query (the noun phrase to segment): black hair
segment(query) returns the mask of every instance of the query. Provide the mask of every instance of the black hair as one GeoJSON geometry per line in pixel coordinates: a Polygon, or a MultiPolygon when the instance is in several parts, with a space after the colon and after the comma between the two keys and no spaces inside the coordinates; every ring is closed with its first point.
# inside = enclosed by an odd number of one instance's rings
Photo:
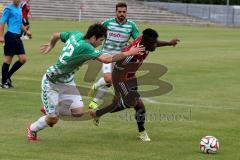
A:
{"type": "Polygon", "coordinates": [[[120,2],[116,4],[116,12],[118,8],[121,7],[126,7],[127,9],[127,4],[124,2],[120,2]]]}
{"type": "Polygon", "coordinates": [[[106,39],[107,33],[107,31],[106,26],[105,28],[102,24],[98,23],[96,23],[92,25],[88,28],[88,30],[84,37],[86,39],[92,38],[90,37],[95,36],[96,38],[97,39],[104,36],[106,39]]]}
{"type": "Polygon", "coordinates": [[[143,38],[141,38],[145,41],[152,40],[156,40],[158,37],[158,33],[154,30],[150,28],[145,29],[142,33],[143,33],[143,38]]]}

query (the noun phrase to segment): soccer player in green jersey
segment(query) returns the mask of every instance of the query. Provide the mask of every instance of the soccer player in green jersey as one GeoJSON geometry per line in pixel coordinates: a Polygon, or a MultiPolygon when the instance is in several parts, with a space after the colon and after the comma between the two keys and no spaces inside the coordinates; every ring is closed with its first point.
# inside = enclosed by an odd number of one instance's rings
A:
{"type": "MultiPolygon", "coordinates": [[[[116,4],[116,18],[111,18],[106,20],[102,23],[107,29],[107,36],[102,49],[105,52],[110,53],[113,55],[119,52],[120,52],[123,47],[127,46],[128,42],[131,37],[135,39],[139,36],[139,32],[137,27],[135,23],[132,21],[126,18],[127,10],[127,4],[123,2],[119,2],[121,3],[116,4]]],[[[103,96],[107,90],[107,88],[111,86],[112,84],[112,70],[113,66],[112,62],[107,64],[103,64],[102,69],[103,75],[92,87],[90,92],[89,93],[89,97],[93,97],[93,98],[89,105],[90,108],[97,108],[98,104],[97,103],[103,96]]]]}
{"type": "Polygon", "coordinates": [[[97,51],[95,48],[102,44],[102,41],[105,39],[107,30],[103,25],[99,24],[95,24],[90,26],[86,34],[84,35],[80,32],[68,32],[54,33],[49,43],[41,46],[40,51],[44,54],[49,53],[54,47],[58,40],[61,40],[65,44],[63,48],[60,53],[60,56],[56,63],[48,68],[42,80],[42,101],[45,107],[46,115],[42,116],[35,122],[30,125],[27,129],[27,134],[28,140],[32,142],[37,140],[37,132],[49,126],[51,127],[58,122],[60,116],[67,116],[81,118],[87,117],[91,116],[92,111],[84,112],[82,99],[74,81],[74,77],[75,73],[83,63],[89,60],[94,59],[104,63],[109,63],[121,60],[125,58],[130,55],[135,55],[139,54],[144,51],[144,47],[133,47],[130,51],[124,52],[119,52],[119,54],[112,55],[110,54],[103,54],[103,51],[97,51]],[[58,107],[63,106],[65,107],[58,107]]]}

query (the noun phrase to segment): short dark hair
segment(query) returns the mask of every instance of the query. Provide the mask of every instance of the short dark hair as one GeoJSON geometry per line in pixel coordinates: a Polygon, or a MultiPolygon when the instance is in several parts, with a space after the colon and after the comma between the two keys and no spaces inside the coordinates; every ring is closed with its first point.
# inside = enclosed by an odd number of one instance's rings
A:
{"type": "Polygon", "coordinates": [[[92,38],[90,37],[95,36],[96,38],[97,39],[104,36],[106,39],[107,33],[107,28],[103,26],[103,25],[99,23],[96,23],[92,25],[88,28],[88,30],[84,37],[86,39],[92,38]]]}
{"type": "Polygon", "coordinates": [[[141,39],[148,40],[157,39],[158,37],[158,33],[154,30],[150,28],[145,29],[142,33],[143,33],[143,38],[141,39]]]}
{"type": "Polygon", "coordinates": [[[127,4],[124,2],[120,2],[116,4],[116,12],[118,8],[121,7],[126,7],[127,9],[127,4]]]}

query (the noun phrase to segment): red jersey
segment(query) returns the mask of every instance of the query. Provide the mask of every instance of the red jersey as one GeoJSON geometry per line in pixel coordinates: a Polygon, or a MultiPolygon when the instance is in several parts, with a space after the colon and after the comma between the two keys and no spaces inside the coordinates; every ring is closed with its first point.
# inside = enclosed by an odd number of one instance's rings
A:
{"type": "MultiPolygon", "coordinates": [[[[113,71],[118,74],[116,75],[123,80],[131,79],[131,78],[135,77],[135,74],[138,69],[142,64],[144,60],[145,60],[149,53],[149,51],[145,51],[143,54],[139,55],[132,56],[128,56],[128,57],[122,60],[115,63],[113,71]]],[[[133,41],[130,45],[122,49],[123,52],[130,50],[130,48],[134,46],[138,46],[142,39],[142,36],[139,36],[138,38],[133,41]]]]}
{"type": "Polygon", "coordinates": [[[24,19],[28,19],[28,15],[30,11],[30,4],[25,1],[21,4],[22,10],[22,18],[24,19]]]}

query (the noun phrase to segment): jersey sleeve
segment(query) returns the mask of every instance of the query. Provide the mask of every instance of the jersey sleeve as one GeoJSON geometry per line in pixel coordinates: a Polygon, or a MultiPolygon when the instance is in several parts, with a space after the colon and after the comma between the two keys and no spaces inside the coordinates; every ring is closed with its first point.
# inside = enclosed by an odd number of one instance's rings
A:
{"type": "Polygon", "coordinates": [[[102,25],[105,27],[107,27],[109,23],[110,19],[106,19],[106,20],[102,22],[102,25]]]}
{"type": "Polygon", "coordinates": [[[101,50],[96,50],[95,48],[93,55],[93,59],[95,59],[99,57],[99,56],[103,54],[103,51],[101,50]]]}
{"type": "Polygon", "coordinates": [[[103,51],[95,49],[91,49],[90,51],[89,49],[89,54],[91,57],[91,59],[95,59],[99,57],[99,56],[103,54],[102,51],[103,53],[103,51]]]}
{"type": "Polygon", "coordinates": [[[61,41],[65,43],[70,37],[72,33],[73,32],[62,32],[61,31],[60,36],[61,41]]]}
{"type": "Polygon", "coordinates": [[[65,43],[72,35],[80,33],[81,32],[75,31],[71,32],[62,32],[60,33],[60,37],[61,41],[65,43]]]}
{"type": "Polygon", "coordinates": [[[10,14],[10,9],[6,7],[3,12],[2,17],[0,23],[5,24],[8,20],[8,18],[10,14]]]}
{"type": "Polygon", "coordinates": [[[135,23],[133,23],[132,26],[132,34],[131,34],[133,39],[136,39],[140,34],[138,29],[135,23]]]}
{"type": "Polygon", "coordinates": [[[99,57],[99,56],[103,54],[103,51],[102,50],[98,50],[94,48],[88,50],[88,54],[90,57],[90,59],[95,59],[99,57]]]}
{"type": "Polygon", "coordinates": [[[81,44],[80,43],[79,50],[81,52],[81,56],[84,56],[85,59],[95,59],[99,57],[102,53],[103,52],[96,49],[91,45],[88,43],[85,42],[81,44]]]}

